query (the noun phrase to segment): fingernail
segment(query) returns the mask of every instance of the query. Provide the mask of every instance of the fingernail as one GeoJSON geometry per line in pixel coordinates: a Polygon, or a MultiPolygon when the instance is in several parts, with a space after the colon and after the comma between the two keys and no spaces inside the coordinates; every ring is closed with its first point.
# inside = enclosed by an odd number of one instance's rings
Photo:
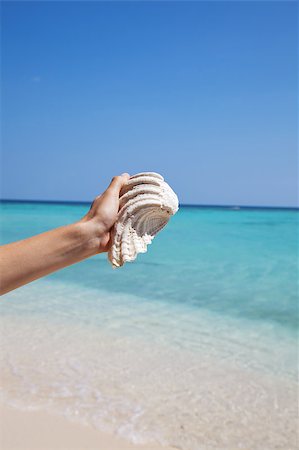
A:
{"type": "Polygon", "coordinates": [[[131,176],[127,173],[122,173],[121,176],[131,176]]]}

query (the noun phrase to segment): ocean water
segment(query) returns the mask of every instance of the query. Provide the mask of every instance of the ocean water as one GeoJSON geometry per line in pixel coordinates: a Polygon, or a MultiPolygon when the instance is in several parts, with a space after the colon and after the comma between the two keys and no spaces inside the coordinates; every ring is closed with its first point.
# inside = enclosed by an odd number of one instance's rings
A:
{"type": "MultiPolygon", "coordinates": [[[[1,301],[1,352],[2,382],[1,393],[3,400],[21,409],[44,409],[116,434],[138,443],[168,444],[183,450],[220,449],[298,449],[297,421],[298,414],[298,210],[182,207],[177,214],[157,237],[144,255],[139,255],[137,261],[114,271],[108,263],[105,255],[99,255],[8,294],[1,301]]],[[[88,210],[88,205],[32,203],[2,203],[1,208],[2,224],[1,243],[14,241],[79,219],[88,210]]]]}

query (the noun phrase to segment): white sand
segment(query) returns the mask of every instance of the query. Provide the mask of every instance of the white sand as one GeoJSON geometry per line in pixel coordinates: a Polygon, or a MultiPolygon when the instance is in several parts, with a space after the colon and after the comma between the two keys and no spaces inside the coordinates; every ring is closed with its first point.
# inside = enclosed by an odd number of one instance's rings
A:
{"type": "Polygon", "coordinates": [[[0,407],[0,449],[3,450],[106,450],[174,450],[169,447],[163,447],[157,444],[143,446],[131,444],[119,438],[105,434],[88,426],[83,425],[71,422],[62,417],[39,411],[22,411],[5,405],[1,402],[0,407]]]}

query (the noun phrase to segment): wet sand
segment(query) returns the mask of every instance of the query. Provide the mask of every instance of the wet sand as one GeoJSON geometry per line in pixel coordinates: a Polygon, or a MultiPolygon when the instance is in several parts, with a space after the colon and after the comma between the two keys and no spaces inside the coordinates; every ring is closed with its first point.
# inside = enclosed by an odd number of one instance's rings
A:
{"type": "Polygon", "coordinates": [[[163,447],[158,444],[139,445],[135,445],[117,437],[106,434],[94,429],[89,426],[69,421],[63,417],[54,415],[40,411],[23,411],[0,403],[0,450],[108,450],[174,450],[174,447],[163,447]]]}

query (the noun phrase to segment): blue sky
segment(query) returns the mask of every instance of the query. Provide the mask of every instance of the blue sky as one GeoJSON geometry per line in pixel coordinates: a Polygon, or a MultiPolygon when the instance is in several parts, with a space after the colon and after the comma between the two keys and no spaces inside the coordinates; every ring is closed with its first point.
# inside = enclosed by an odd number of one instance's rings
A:
{"type": "Polygon", "coordinates": [[[296,206],[297,164],[297,4],[293,2],[23,2],[2,2],[2,123],[3,127],[2,152],[2,197],[15,199],[90,200],[103,190],[112,176],[123,172],[156,171],[162,173],[177,192],[182,203],[287,206],[296,206]]]}

